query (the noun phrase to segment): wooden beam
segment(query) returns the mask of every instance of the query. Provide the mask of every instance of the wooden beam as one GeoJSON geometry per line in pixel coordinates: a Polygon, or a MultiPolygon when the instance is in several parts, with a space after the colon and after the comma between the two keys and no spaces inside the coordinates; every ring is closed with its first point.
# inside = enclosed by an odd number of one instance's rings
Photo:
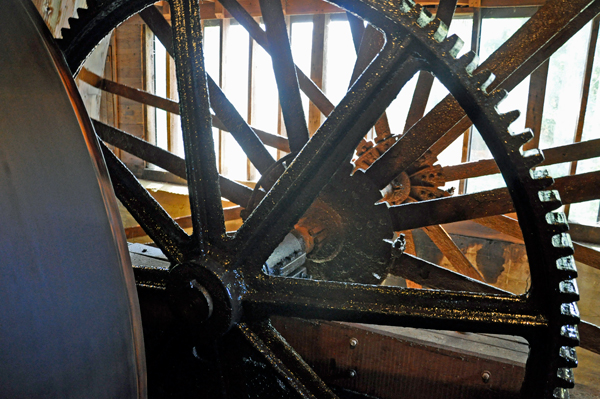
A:
{"type": "MultiPolygon", "coordinates": [[[[564,145],[543,150],[545,160],[538,166],[544,166],[593,158],[600,157],[600,139],[595,139],[584,142],[564,145]]],[[[494,159],[487,159],[465,163],[457,165],[449,166],[443,168],[443,175],[446,181],[451,181],[500,173],[494,159]]]]}
{"type": "Polygon", "coordinates": [[[589,350],[597,354],[600,354],[600,327],[588,322],[582,320],[579,325],[580,341],[580,346],[585,349],[589,350]]]}
{"type": "MultiPolygon", "coordinates": [[[[235,206],[231,207],[223,208],[225,221],[230,221],[240,219],[240,213],[243,208],[240,206],[235,206]]],[[[146,236],[147,235],[141,226],[133,226],[125,229],[126,237],[129,239],[146,236]]],[[[192,220],[191,216],[184,216],[173,219],[175,222],[179,224],[180,227],[184,229],[192,227],[192,220]]]]}
{"type": "MultiPolygon", "coordinates": [[[[393,221],[394,230],[399,231],[437,224],[443,224],[509,213],[514,212],[514,207],[509,193],[506,187],[483,192],[403,204],[389,207],[389,211],[393,221]]],[[[563,204],[588,201],[600,197],[600,193],[597,188],[600,184],[600,171],[573,176],[569,176],[556,179],[553,189],[558,190],[563,204]]]]}
{"type": "MultiPolygon", "coordinates": [[[[324,60],[325,40],[325,15],[319,14],[313,16],[313,29],[312,38],[311,61],[310,79],[322,90],[323,86],[324,60]]],[[[321,112],[315,104],[311,102],[309,105],[309,134],[314,134],[321,125],[321,112]]]]}
{"type": "Polygon", "coordinates": [[[549,60],[546,60],[543,64],[538,67],[530,76],[529,94],[528,101],[525,126],[534,132],[534,138],[523,146],[523,150],[527,150],[539,147],[540,137],[542,130],[543,111],[544,107],[545,96],[549,65],[549,60]]]}
{"type": "Polygon", "coordinates": [[[475,280],[484,281],[484,279],[480,272],[465,256],[456,245],[446,231],[440,225],[434,225],[422,228],[425,232],[442,253],[450,262],[455,269],[460,273],[475,280]]]}

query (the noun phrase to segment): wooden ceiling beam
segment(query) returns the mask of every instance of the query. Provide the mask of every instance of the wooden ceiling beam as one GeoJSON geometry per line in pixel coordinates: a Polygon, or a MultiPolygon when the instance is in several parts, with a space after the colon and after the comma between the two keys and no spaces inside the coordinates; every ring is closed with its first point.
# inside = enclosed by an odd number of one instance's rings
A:
{"type": "MultiPolygon", "coordinates": [[[[283,3],[283,10],[285,15],[305,15],[335,13],[341,13],[345,11],[330,3],[320,0],[288,0],[283,3]]],[[[469,0],[458,0],[457,5],[457,13],[473,13],[473,6],[480,4],[480,8],[495,8],[542,6],[547,0],[481,0],[477,1],[469,0]]],[[[214,19],[231,18],[231,15],[217,2],[206,1],[201,4],[201,14],[203,19],[214,19]]],[[[254,17],[262,16],[258,0],[239,0],[239,3],[254,17]]],[[[427,7],[437,7],[439,1],[426,0],[417,2],[427,7]]]]}

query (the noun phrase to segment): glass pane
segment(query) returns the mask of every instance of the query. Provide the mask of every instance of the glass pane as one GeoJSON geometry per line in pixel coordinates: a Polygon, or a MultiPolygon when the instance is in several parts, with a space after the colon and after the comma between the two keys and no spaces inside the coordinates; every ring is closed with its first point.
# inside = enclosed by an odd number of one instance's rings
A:
{"type": "MultiPolygon", "coordinates": [[[[480,64],[489,57],[496,49],[513,35],[529,18],[484,18],[482,22],[482,30],[480,46],[480,64]]],[[[529,86],[529,76],[512,90],[504,101],[497,107],[499,112],[507,112],[515,110],[519,110],[522,114],[510,127],[510,131],[522,131],[524,128],[529,86]]],[[[485,176],[476,178],[468,179],[466,191],[469,193],[488,190],[500,187],[505,186],[503,178],[499,175],[485,176]]],[[[471,147],[469,157],[470,161],[493,158],[481,135],[476,128],[472,129],[471,147]]]]}
{"type": "MultiPolygon", "coordinates": [[[[252,94],[252,110],[251,123],[253,127],[270,133],[277,134],[278,118],[278,92],[271,58],[267,52],[258,44],[254,43],[253,51],[252,94]]],[[[277,150],[271,147],[266,147],[273,156],[276,156],[277,150]]]]}
{"type": "MultiPolygon", "coordinates": [[[[596,140],[600,138],[600,129],[597,128],[600,123],[600,101],[599,97],[600,75],[600,46],[597,46],[595,55],[592,75],[590,84],[590,88],[583,132],[582,141],[596,140]]],[[[598,224],[598,220],[600,201],[596,200],[582,203],[572,204],[570,208],[569,216],[569,220],[579,223],[591,225],[598,224]]],[[[600,169],[600,158],[594,158],[578,162],[576,174],[599,171],[600,169]]]]}
{"type": "MultiPolygon", "coordinates": [[[[589,40],[590,25],[588,24],[556,52],[550,59],[542,126],[540,141],[540,148],[548,148],[568,144],[573,142],[580,107],[582,84],[585,65],[586,51],[589,40]]],[[[548,166],[549,173],[554,177],[569,175],[570,163],[548,166]]]]}
{"type": "MultiPolygon", "coordinates": [[[[233,23],[226,28],[225,34],[226,42],[224,46],[223,77],[223,89],[228,98],[243,118],[247,119],[248,110],[249,48],[249,36],[247,32],[241,25],[233,23]]],[[[222,138],[222,174],[232,179],[241,180],[246,180],[248,176],[247,165],[247,157],[241,148],[229,133],[223,133],[222,138]]]]}
{"type": "MultiPolygon", "coordinates": [[[[291,22],[291,44],[293,59],[297,66],[310,78],[312,44],[313,21],[304,21],[302,22],[291,22]]],[[[302,104],[306,120],[308,124],[308,112],[309,100],[307,96],[301,91],[302,104]]]]}
{"type": "MultiPolygon", "coordinates": [[[[166,50],[160,41],[155,36],[154,41],[154,57],[155,95],[165,98],[167,97],[167,62],[168,62],[166,50]]],[[[160,109],[155,109],[156,145],[163,149],[168,150],[168,127],[167,112],[160,109]]]]}
{"type": "Polygon", "coordinates": [[[331,20],[327,23],[326,30],[325,60],[324,83],[324,90],[329,99],[333,104],[337,105],[347,92],[353,69],[356,59],[356,54],[352,39],[349,25],[347,20],[331,20]]]}

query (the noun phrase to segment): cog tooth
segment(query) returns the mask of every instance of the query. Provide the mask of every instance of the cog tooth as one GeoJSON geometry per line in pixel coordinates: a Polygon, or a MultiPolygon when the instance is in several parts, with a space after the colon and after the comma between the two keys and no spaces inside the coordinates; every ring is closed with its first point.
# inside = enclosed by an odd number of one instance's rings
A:
{"type": "Polygon", "coordinates": [[[448,33],[448,27],[444,22],[439,19],[434,19],[425,27],[428,31],[428,36],[434,40],[439,43],[443,42],[446,38],[448,33]]]}
{"type": "Polygon", "coordinates": [[[568,368],[559,368],[557,371],[557,384],[559,388],[573,388],[574,386],[574,375],[572,369],[568,368]]]}
{"type": "Polygon", "coordinates": [[[523,152],[523,160],[524,166],[528,169],[534,168],[536,166],[543,162],[544,158],[543,154],[540,150],[536,148],[537,149],[526,150],[528,151],[523,152]]]}
{"type": "Polygon", "coordinates": [[[563,346],[559,348],[559,367],[573,368],[577,367],[578,363],[577,355],[575,348],[567,346],[563,346]]]}
{"type": "Polygon", "coordinates": [[[557,269],[561,275],[563,275],[565,279],[575,278],[578,274],[574,258],[572,255],[557,259],[556,264],[557,269]]]}
{"type": "Polygon", "coordinates": [[[464,45],[464,41],[454,34],[444,40],[442,45],[443,47],[443,52],[448,54],[454,58],[456,58],[458,54],[464,45]]]}
{"type": "Polygon", "coordinates": [[[500,104],[508,95],[508,92],[504,89],[498,89],[500,90],[496,90],[488,95],[488,101],[492,104],[496,106],[500,104]]]}
{"type": "Polygon", "coordinates": [[[561,233],[553,236],[551,240],[554,248],[559,253],[561,257],[566,256],[573,255],[574,251],[573,245],[569,233],[561,233]]]}
{"type": "Polygon", "coordinates": [[[475,70],[478,66],[479,59],[476,53],[472,51],[469,51],[459,58],[457,64],[458,67],[464,69],[471,76],[475,70]]]}
{"type": "Polygon", "coordinates": [[[549,231],[553,234],[565,233],[568,229],[567,216],[562,212],[550,212],[545,215],[546,221],[550,228],[549,231]]]}
{"type": "Polygon", "coordinates": [[[565,325],[561,327],[560,334],[561,341],[568,346],[578,346],[580,342],[580,339],[577,325],[565,325]]]}
{"type": "Polygon", "coordinates": [[[580,320],[580,314],[576,303],[572,302],[570,303],[564,303],[560,305],[560,313],[566,324],[571,323],[577,324],[580,320]]]}
{"type": "Polygon", "coordinates": [[[542,207],[548,212],[558,209],[562,204],[558,191],[554,190],[544,190],[538,192],[538,196],[541,202],[542,207]]]}
{"type": "Polygon", "coordinates": [[[499,115],[501,121],[507,128],[521,116],[521,112],[518,110],[514,110],[499,115]]]}
{"type": "Polygon", "coordinates": [[[535,184],[538,189],[542,190],[546,189],[554,184],[554,179],[549,175],[547,170],[543,168],[539,168],[530,170],[530,175],[532,179],[532,184],[535,184]]]}
{"type": "Polygon", "coordinates": [[[534,136],[533,132],[529,129],[525,129],[523,132],[510,135],[510,141],[506,143],[514,149],[519,149],[525,144],[532,140],[534,136]]]}
{"type": "Polygon", "coordinates": [[[553,397],[556,399],[570,399],[570,394],[568,389],[562,388],[555,388],[554,392],[553,393],[553,397]]]}
{"type": "Polygon", "coordinates": [[[559,283],[559,287],[560,295],[563,301],[568,302],[572,302],[579,301],[580,297],[577,284],[573,278],[568,280],[564,280],[559,283]]]}
{"type": "Polygon", "coordinates": [[[487,89],[492,82],[494,81],[495,77],[495,76],[492,72],[488,70],[485,70],[481,72],[474,75],[475,83],[478,88],[482,91],[487,94],[487,89]]]}

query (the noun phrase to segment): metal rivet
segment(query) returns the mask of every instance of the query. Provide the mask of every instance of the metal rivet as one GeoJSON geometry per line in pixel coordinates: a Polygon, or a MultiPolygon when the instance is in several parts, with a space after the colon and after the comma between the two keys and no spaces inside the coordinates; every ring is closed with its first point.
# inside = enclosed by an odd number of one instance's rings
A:
{"type": "Polygon", "coordinates": [[[355,348],[358,344],[358,339],[356,338],[351,338],[350,341],[350,346],[351,348],[355,348]]]}
{"type": "Polygon", "coordinates": [[[356,371],[352,369],[352,371],[351,369],[348,373],[348,377],[350,378],[354,378],[357,374],[357,372],[356,371]]]}
{"type": "Polygon", "coordinates": [[[490,380],[491,376],[491,372],[486,370],[486,371],[483,372],[481,376],[482,380],[484,383],[488,383],[490,380]]]}

